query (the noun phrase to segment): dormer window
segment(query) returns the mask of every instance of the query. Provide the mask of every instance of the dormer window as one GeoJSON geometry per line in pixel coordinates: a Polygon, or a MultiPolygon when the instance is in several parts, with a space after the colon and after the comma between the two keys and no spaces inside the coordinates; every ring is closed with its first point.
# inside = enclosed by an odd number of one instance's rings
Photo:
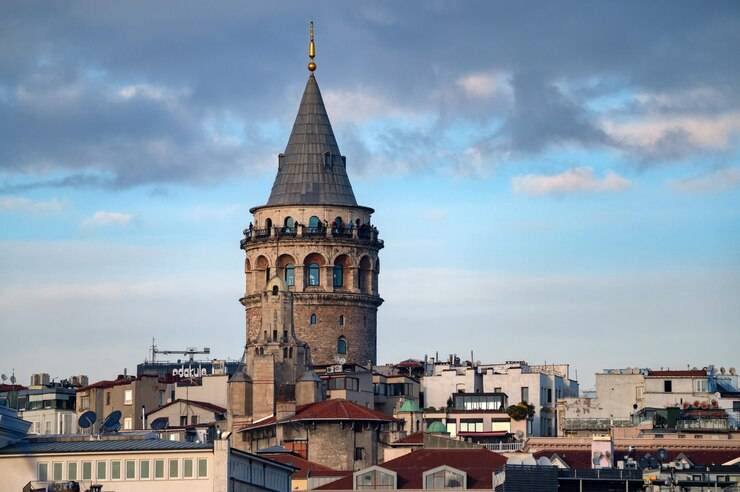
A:
{"type": "Polygon", "coordinates": [[[466,473],[450,466],[443,465],[427,471],[423,473],[423,482],[425,490],[456,489],[467,489],[467,484],[466,473]]]}
{"type": "Polygon", "coordinates": [[[397,476],[395,472],[378,466],[371,466],[371,467],[358,471],[353,474],[353,490],[359,490],[386,489],[396,489],[397,476]]]}

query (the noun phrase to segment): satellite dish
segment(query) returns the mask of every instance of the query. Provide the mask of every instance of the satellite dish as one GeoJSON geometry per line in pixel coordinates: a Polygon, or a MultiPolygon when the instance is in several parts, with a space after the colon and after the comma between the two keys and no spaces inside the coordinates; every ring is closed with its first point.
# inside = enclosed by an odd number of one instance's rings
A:
{"type": "Polygon", "coordinates": [[[4,374],[1,374],[3,375],[0,375],[0,379],[1,379],[4,385],[5,381],[9,378],[4,374]]]}
{"type": "Polygon", "coordinates": [[[14,374],[13,373],[10,377],[10,380],[11,384],[15,384],[16,382],[16,378],[14,374]]]}
{"type": "Polygon", "coordinates": [[[161,417],[157,418],[152,422],[150,426],[152,430],[163,430],[167,429],[169,424],[169,420],[168,417],[161,417]]]}
{"type": "Polygon", "coordinates": [[[91,427],[97,419],[96,413],[93,411],[86,411],[79,417],[78,422],[78,427],[85,429],[91,427]]]}
{"type": "Polygon", "coordinates": [[[117,432],[121,428],[120,421],[121,415],[122,415],[120,411],[117,410],[112,412],[107,416],[103,422],[102,426],[101,431],[105,433],[110,432],[117,432]]]}

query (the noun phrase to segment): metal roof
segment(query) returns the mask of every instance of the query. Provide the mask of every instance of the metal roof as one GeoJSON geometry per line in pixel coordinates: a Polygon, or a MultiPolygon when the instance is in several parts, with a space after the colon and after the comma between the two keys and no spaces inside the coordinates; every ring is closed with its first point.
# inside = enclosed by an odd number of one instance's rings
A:
{"type": "Polygon", "coordinates": [[[203,443],[154,439],[124,439],[104,440],[67,440],[41,441],[25,440],[0,449],[0,455],[21,454],[42,454],[65,453],[75,454],[80,453],[119,452],[134,451],[166,451],[189,450],[203,450],[212,449],[212,443],[203,443]]]}
{"type": "Polygon", "coordinates": [[[289,140],[284,153],[280,156],[277,175],[266,206],[287,205],[333,205],[358,206],[346,170],[345,158],[340,153],[315,76],[311,74],[308,79],[289,140]]]}

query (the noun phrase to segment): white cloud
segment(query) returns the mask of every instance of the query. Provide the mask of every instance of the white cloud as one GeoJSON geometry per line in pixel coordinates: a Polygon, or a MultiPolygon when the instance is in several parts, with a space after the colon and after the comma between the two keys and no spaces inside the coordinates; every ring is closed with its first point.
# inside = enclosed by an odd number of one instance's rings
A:
{"type": "Polygon", "coordinates": [[[678,191],[684,192],[707,193],[724,191],[738,187],[740,187],[740,168],[736,167],[724,167],[708,173],[684,179],[670,181],[669,186],[678,191]]]}
{"type": "Polygon", "coordinates": [[[529,174],[512,178],[512,187],[515,192],[533,195],[560,194],[582,192],[610,192],[623,191],[631,186],[631,181],[609,170],[601,180],[595,176],[592,168],[583,166],[571,168],[559,174],[553,175],[543,175],[529,174]]]}
{"type": "Polygon", "coordinates": [[[499,93],[505,95],[510,95],[511,91],[511,87],[502,75],[489,72],[478,72],[465,75],[457,80],[456,83],[470,98],[489,98],[499,93]]]}
{"type": "Polygon", "coordinates": [[[602,122],[603,129],[610,137],[625,144],[643,148],[650,148],[658,145],[673,134],[685,135],[687,143],[695,147],[714,150],[722,150],[728,148],[731,136],[740,130],[740,113],[735,112],[720,116],[681,115],[677,116],[649,116],[640,120],[623,122],[608,120],[602,122]]]}
{"type": "Polygon", "coordinates": [[[400,102],[392,101],[382,95],[374,93],[369,88],[360,88],[349,90],[328,90],[322,95],[332,122],[337,124],[346,122],[361,123],[378,118],[417,119],[420,115],[409,108],[405,107],[400,102]]]}
{"type": "Polygon", "coordinates": [[[55,199],[44,201],[36,201],[25,197],[11,196],[0,196],[0,211],[28,213],[40,214],[47,213],[54,213],[59,212],[66,208],[67,204],[61,200],[55,199]]]}
{"type": "Polygon", "coordinates": [[[125,226],[132,222],[134,217],[132,214],[116,212],[102,211],[96,211],[93,215],[82,222],[82,227],[95,227],[113,225],[125,226]]]}

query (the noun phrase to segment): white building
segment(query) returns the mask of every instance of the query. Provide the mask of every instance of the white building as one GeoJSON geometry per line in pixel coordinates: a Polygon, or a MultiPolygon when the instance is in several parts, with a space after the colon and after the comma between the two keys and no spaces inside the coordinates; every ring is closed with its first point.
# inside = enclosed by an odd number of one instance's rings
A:
{"type": "Polygon", "coordinates": [[[476,368],[469,366],[459,366],[447,363],[443,364],[437,363],[430,366],[429,374],[424,376],[421,382],[421,388],[424,395],[423,402],[423,407],[441,409],[446,408],[454,393],[478,393],[483,391],[482,379],[476,368]]]}
{"type": "Polygon", "coordinates": [[[477,367],[482,376],[483,393],[505,393],[508,397],[509,404],[525,402],[534,406],[535,413],[533,419],[528,423],[527,436],[555,436],[557,431],[556,424],[556,403],[559,398],[578,397],[578,382],[569,378],[569,365],[565,364],[541,365],[530,365],[524,361],[511,361],[501,364],[482,364],[477,367]]]}

